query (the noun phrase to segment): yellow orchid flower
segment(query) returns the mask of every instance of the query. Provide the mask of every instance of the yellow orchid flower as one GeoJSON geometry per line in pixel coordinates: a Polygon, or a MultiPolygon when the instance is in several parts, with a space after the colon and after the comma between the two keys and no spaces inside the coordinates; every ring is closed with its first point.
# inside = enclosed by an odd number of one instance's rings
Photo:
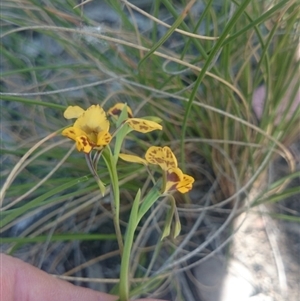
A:
{"type": "Polygon", "coordinates": [[[146,165],[148,163],[158,165],[160,166],[164,173],[165,181],[164,193],[172,191],[177,190],[182,193],[186,193],[192,189],[192,185],[194,182],[194,178],[188,175],[183,173],[178,167],[177,159],[172,151],[169,147],[161,147],[151,146],[147,151],[145,155],[145,160],[139,157],[134,155],[120,154],[119,157],[124,160],[129,162],[136,163],[140,163],[146,165]]]}
{"type": "MultiPolygon", "coordinates": [[[[156,122],[147,119],[139,118],[133,118],[133,114],[131,108],[126,105],[127,109],[128,119],[126,119],[124,123],[128,124],[130,128],[136,131],[143,133],[147,133],[156,130],[162,130],[162,126],[156,122]]],[[[119,117],[125,105],[124,103],[118,103],[115,105],[107,111],[108,114],[116,118],[119,117]]]]}
{"type": "Polygon", "coordinates": [[[188,175],[184,174],[178,167],[177,159],[172,151],[169,147],[161,147],[151,146],[147,151],[145,157],[148,162],[160,166],[165,173],[166,180],[164,192],[175,190],[175,189],[182,193],[185,193],[192,189],[192,185],[194,181],[194,178],[188,175]]]}
{"type": "Polygon", "coordinates": [[[192,189],[192,185],[194,182],[194,178],[186,174],[183,174],[181,170],[178,168],[172,168],[166,171],[166,183],[165,192],[175,190],[175,189],[182,193],[186,193],[192,189]]]}
{"type": "Polygon", "coordinates": [[[105,111],[98,105],[92,105],[86,110],[84,110],[78,106],[70,106],[66,109],[63,116],[67,119],[77,118],[73,126],[63,130],[62,135],[63,135],[75,141],[76,143],[77,150],[85,153],[89,153],[93,149],[101,150],[105,145],[109,144],[112,138],[109,132],[109,122],[107,119],[105,111]]]}

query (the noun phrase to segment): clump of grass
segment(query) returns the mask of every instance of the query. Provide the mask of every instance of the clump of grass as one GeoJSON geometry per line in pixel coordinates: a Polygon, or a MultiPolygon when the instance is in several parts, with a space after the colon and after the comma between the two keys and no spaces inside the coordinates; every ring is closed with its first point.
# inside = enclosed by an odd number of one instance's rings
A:
{"type": "MultiPolygon", "coordinates": [[[[70,143],[60,136],[59,130],[67,124],[61,115],[67,105],[81,105],[100,104],[107,108],[118,102],[126,102],[135,111],[157,116],[163,120],[164,132],[143,139],[139,136],[131,136],[126,143],[134,153],[136,149],[146,150],[149,145],[171,145],[182,164],[196,179],[195,187],[189,196],[182,198],[176,196],[179,215],[182,222],[182,232],[177,240],[159,240],[168,204],[166,200],[157,201],[152,213],[143,220],[132,251],[132,296],[166,296],[168,291],[174,293],[176,280],[201,260],[224,247],[229,239],[228,229],[233,218],[238,212],[249,208],[243,202],[257,183],[266,183],[265,175],[271,160],[280,155],[289,164],[290,174],[272,185],[263,185],[261,193],[251,201],[250,207],[269,201],[279,202],[285,196],[297,193],[296,189],[285,190],[287,183],[298,175],[295,171],[295,161],[288,147],[297,137],[299,129],[299,105],[295,106],[298,89],[295,78],[299,78],[299,52],[297,36],[299,32],[299,10],[296,1],[223,1],[221,6],[210,0],[201,5],[195,1],[157,1],[141,8],[126,1],[80,3],[56,1],[42,5],[37,1],[17,1],[5,1],[2,5],[2,79],[1,83],[2,111],[2,183],[1,224],[3,251],[17,254],[53,273],[55,269],[64,270],[69,277],[75,269],[78,276],[83,269],[99,261],[110,281],[102,281],[101,289],[117,293],[118,289],[113,283],[117,281],[119,260],[109,206],[109,196],[101,197],[81,155],[74,152],[70,143]],[[84,242],[94,240],[97,255],[80,256],[84,242]],[[263,107],[257,119],[255,112],[257,89],[264,89],[264,96],[260,101],[263,107]],[[95,17],[89,12],[99,5],[111,17],[106,19],[100,15],[95,17]],[[66,267],[67,256],[76,258],[74,266],[66,267]],[[108,274],[109,259],[116,263],[112,274],[108,274]],[[57,264],[48,267],[47,259],[55,256],[57,264]],[[66,256],[54,252],[58,246],[66,256]],[[212,232],[206,230],[207,223],[213,228],[212,232]]],[[[120,187],[122,191],[121,222],[123,233],[126,229],[129,212],[137,189],[147,190],[149,179],[142,168],[131,169],[120,164],[120,187]]],[[[184,299],[188,293],[183,286],[178,286],[176,294],[184,299]]],[[[100,161],[101,177],[107,184],[109,177],[100,161]]]]}

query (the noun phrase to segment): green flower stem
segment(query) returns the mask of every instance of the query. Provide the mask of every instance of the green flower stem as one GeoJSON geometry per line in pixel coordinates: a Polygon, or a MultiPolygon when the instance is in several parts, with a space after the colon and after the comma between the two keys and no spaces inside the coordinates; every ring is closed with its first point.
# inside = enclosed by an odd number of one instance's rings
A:
{"type": "Polygon", "coordinates": [[[129,133],[132,131],[127,124],[124,123],[124,122],[128,117],[127,109],[127,105],[125,104],[122,110],[121,114],[117,120],[116,123],[117,130],[116,131],[114,134],[116,137],[114,149],[114,156],[115,164],[117,164],[118,159],[121,148],[124,140],[128,133],[129,133]]]}
{"type": "Polygon", "coordinates": [[[141,192],[139,188],[132,207],[125,237],[124,251],[122,255],[121,267],[120,274],[120,288],[119,293],[120,297],[120,301],[125,301],[129,300],[130,283],[129,279],[130,275],[129,267],[130,263],[130,258],[132,246],[134,238],[134,234],[138,224],[138,220],[137,218],[141,192]]]}
{"type": "Polygon", "coordinates": [[[119,219],[120,211],[120,198],[119,183],[117,171],[115,162],[114,157],[108,145],[103,151],[102,155],[106,165],[107,166],[111,181],[111,185],[113,192],[113,198],[111,199],[112,205],[113,220],[116,233],[121,256],[122,256],[123,250],[123,242],[119,219]]]}
{"type": "Polygon", "coordinates": [[[130,265],[130,259],[131,253],[134,237],[135,232],[139,223],[143,217],[148,211],[155,202],[161,195],[160,191],[157,188],[157,186],[154,186],[147,195],[143,201],[139,209],[140,197],[140,193],[141,195],[140,189],[138,192],[133,203],[125,237],[124,250],[122,257],[121,265],[120,278],[120,301],[128,301],[129,299],[130,284],[129,277],[131,276],[129,267],[130,265]]]}

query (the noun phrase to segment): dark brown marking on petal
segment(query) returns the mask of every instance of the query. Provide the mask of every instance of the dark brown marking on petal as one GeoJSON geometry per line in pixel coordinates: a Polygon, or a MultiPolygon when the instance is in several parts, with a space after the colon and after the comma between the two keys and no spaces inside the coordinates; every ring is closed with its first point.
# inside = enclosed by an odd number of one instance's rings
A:
{"type": "Polygon", "coordinates": [[[87,140],[85,137],[80,137],[80,141],[81,140],[83,145],[86,146],[88,145],[87,140]]]}
{"type": "Polygon", "coordinates": [[[140,129],[143,130],[149,130],[149,126],[144,125],[146,126],[140,125],[140,129]]]}
{"type": "Polygon", "coordinates": [[[115,115],[120,116],[120,115],[122,111],[119,109],[116,108],[112,110],[111,113],[113,115],[115,115]]]}
{"type": "Polygon", "coordinates": [[[168,181],[178,183],[180,181],[180,177],[174,172],[170,172],[172,173],[167,173],[167,179],[168,181]]]}
{"type": "Polygon", "coordinates": [[[82,143],[84,146],[85,148],[88,144],[89,145],[92,147],[96,146],[95,145],[95,144],[89,142],[87,138],[85,137],[80,137],[80,139],[82,143]]]}
{"type": "Polygon", "coordinates": [[[165,162],[167,166],[168,167],[172,167],[173,166],[173,162],[169,161],[165,161],[165,162]]]}

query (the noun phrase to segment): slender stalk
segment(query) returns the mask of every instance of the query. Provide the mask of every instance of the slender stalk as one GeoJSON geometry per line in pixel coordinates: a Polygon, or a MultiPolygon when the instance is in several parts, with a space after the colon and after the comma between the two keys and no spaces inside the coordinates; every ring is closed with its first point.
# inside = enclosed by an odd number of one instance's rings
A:
{"type": "Polygon", "coordinates": [[[105,187],[98,175],[96,169],[95,165],[92,161],[91,158],[91,154],[89,153],[90,154],[85,154],[86,161],[89,168],[92,174],[98,185],[102,195],[103,197],[105,194],[105,187]]]}
{"type": "Polygon", "coordinates": [[[135,232],[139,223],[143,217],[148,211],[154,203],[161,195],[159,191],[155,185],[151,190],[146,196],[140,208],[139,209],[140,199],[140,193],[141,195],[140,189],[138,192],[133,203],[129,220],[127,230],[125,237],[124,251],[122,255],[122,258],[120,274],[120,301],[129,301],[130,283],[129,279],[130,275],[130,261],[131,253],[134,237],[135,232]]]}
{"type": "Polygon", "coordinates": [[[113,193],[113,197],[111,199],[113,218],[114,225],[120,252],[120,253],[122,257],[123,249],[123,242],[119,219],[120,211],[120,196],[119,183],[118,176],[116,168],[116,165],[114,161],[114,157],[108,145],[104,150],[102,154],[103,158],[108,169],[111,181],[111,185],[113,193]]]}
{"type": "Polygon", "coordinates": [[[139,189],[133,203],[126,233],[125,238],[124,251],[122,255],[121,267],[120,272],[120,301],[126,301],[129,299],[130,283],[129,279],[130,275],[130,268],[129,270],[131,253],[134,237],[135,231],[137,227],[139,222],[137,218],[140,199],[141,192],[139,189]]]}

